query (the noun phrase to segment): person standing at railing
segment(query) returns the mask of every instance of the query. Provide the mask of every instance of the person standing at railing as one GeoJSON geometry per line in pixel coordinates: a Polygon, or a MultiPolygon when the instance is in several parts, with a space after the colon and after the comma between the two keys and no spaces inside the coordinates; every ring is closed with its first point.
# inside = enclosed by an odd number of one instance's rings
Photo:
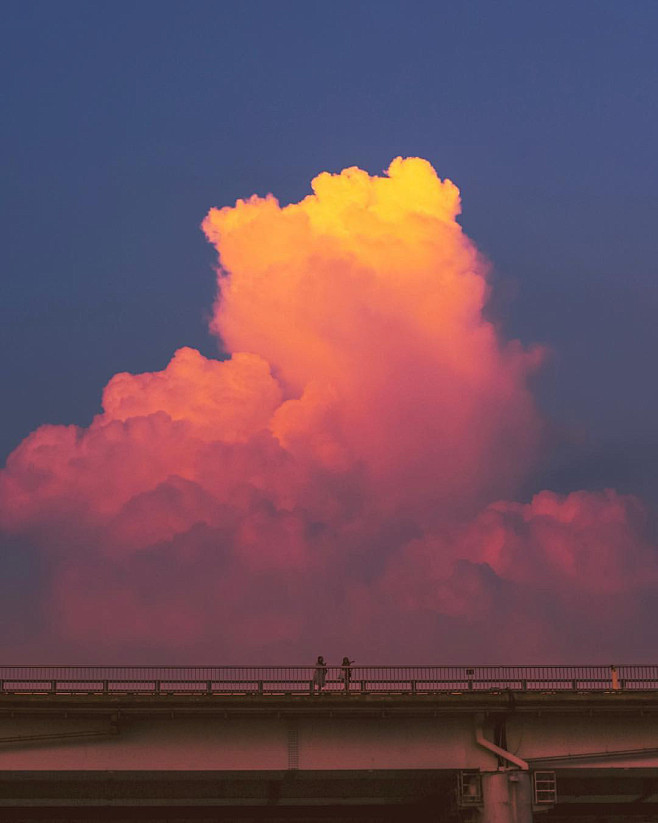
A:
{"type": "Polygon", "coordinates": [[[340,680],[344,685],[345,691],[349,691],[350,681],[351,683],[352,671],[351,666],[355,661],[350,659],[346,656],[342,659],[340,680]]]}
{"type": "Polygon", "coordinates": [[[325,686],[327,674],[327,665],[322,656],[318,656],[315,667],[315,670],[313,679],[314,691],[316,687],[319,694],[325,686]]]}

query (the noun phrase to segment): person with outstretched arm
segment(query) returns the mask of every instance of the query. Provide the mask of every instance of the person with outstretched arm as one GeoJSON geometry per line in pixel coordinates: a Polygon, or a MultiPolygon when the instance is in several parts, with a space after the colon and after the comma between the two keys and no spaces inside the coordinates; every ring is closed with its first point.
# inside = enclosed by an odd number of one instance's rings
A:
{"type": "Polygon", "coordinates": [[[355,661],[350,659],[346,656],[342,659],[341,670],[341,674],[340,678],[344,685],[345,691],[349,691],[350,684],[351,680],[352,672],[351,666],[355,661]]]}

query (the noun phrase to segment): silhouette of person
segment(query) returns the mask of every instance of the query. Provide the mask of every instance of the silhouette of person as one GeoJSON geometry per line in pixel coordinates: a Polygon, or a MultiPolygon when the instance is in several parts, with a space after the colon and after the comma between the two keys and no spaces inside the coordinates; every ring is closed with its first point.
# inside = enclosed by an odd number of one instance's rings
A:
{"type": "Polygon", "coordinates": [[[324,660],[323,656],[318,656],[315,666],[314,676],[313,678],[314,690],[316,686],[319,693],[325,687],[327,672],[327,665],[324,660]]]}
{"type": "Polygon", "coordinates": [[[350,659],[346,656],[344,656],[341,665],[341,674],[340,678],[344,685],[346,691],[349,690],[349,686],[351,679],[352,675],[352,671],[351,666],[355,661],[350,659]]]}

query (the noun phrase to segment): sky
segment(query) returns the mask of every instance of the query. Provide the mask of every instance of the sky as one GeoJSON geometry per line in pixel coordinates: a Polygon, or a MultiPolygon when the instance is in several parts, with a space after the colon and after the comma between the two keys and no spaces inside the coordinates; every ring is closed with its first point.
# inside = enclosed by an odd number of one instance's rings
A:
{"type": "Polygon", "coordinates": [[[333,2],[76,3],[7,2],[0,53],[4,83],[1,351],[3,473],[0,478],[0,615],[8,656],[17,662],[291,662],[350,653],[360,662],[562,662],[654,659],[651,623],[658,615],[658,446],[654,357],[658,342],[656,108],[658,8],[654,2],[333,2]]]}

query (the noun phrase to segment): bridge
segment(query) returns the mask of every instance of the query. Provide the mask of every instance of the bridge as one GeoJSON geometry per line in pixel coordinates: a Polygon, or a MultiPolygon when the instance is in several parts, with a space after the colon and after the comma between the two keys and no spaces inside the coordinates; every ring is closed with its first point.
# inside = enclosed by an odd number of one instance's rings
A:
{"type": "Polygon", "coordinates": [[[612,666],[475,666],[329,667],[319,678],[314,667],[128,667],[0,666],[0,820],[178,820],[404,820],[467,823],[514,823],[584,821],[658,821],[658,665],[612,666]]]}

